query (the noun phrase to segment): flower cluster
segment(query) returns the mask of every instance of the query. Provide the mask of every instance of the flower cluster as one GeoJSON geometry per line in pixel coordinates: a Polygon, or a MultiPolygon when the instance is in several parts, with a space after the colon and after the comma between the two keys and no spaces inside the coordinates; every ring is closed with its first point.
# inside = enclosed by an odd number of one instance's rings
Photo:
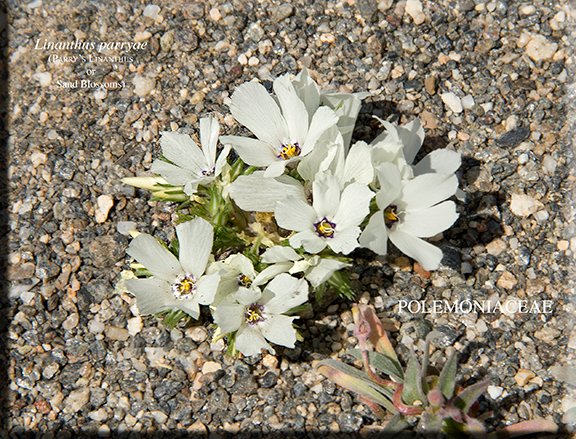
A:
{"type": "Polygon", "coordinates": [[[369,144],[361,141],[351,144],[352,132],[365,94],[324,92],[304,69],[294,80],[285,75],[274,80],[272,95],[257,81],[241,84],[231,96],[230,110],[234,118],[255,136],[219,136],[220,126],[215,118],[200,118],[199,146],[189,135],[163,132],[161,139],[162,156],[151,165],[155,176],[127,178],[126,183],[152,191],[154,199],[178,202],[179,223],[176,227],[177,241],[166,247],[150,235],[138,234],[127,252],[139,262],[137,273],[141,278],[128,280],[124,286],[136,296],[139,309],[143,314],[165,314],[176,320],[183,316],[199,319],[199,305],[207,305],[217,326],[216,337],[226,337],[232,350],[248,355],[258,354],[262,349],[273,351],[271,344],[293,347],[299,335],[292,325],[313,291],[316,302],[329,287],[346,296],[352,295],[349,282],[341,270],[351,265],[349,254],[358,247],[368,248],[380,256],[388,254],[388,241],[427,270],[438,269],[443,251],[423,239],[435,236],[450,227],[457,219],[456,206],[449,198],[456,194],[458,183],[455,173],[460,164],[460,154],[447,149],[436,150],[414,163],[424,139],[424,131],[418,119],[401,126],[380,120],[385,130],[369,144]]]}

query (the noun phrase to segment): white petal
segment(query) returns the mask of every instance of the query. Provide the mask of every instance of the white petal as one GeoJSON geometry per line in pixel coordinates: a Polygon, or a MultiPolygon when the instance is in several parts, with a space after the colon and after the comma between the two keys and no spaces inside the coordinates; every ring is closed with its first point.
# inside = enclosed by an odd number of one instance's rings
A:
{"type": "Polygon", "coordinates": [[[259,330],[246,325],[243,325],[238,331],[235,340],[235,348],[246,356],[253,356],[259,354],[263,348],[271,353],[275,353],[274,349],[268,344],[259,330]]]}
{"type": "Polygon", "coordinates": [[[324,249],[327,245],[327,240],[316,235],[312,230],[304,230],[304,231],[297,233],[291,237],[289,241],[291,246],[298,249],[301,245],[307,252],[314,254],[318,253],[324,249]]]}
{"type": "Polygon", "coordinates": [[[423,208],[432,206],[454,195],[458,187],[458,181],[456,175],[434,174],[423,174],[415,178],[404,185],[401,198],[404,204],[411,209],[418,208],[423,208]]]}
{"type": "Polygon", "coordinates": [[[410,122],[402,126],[398,127],[398,134],[404,146],[404,155],[407,163],[411,164],[416,156],[422,145],[425,136],[424,131],[419,119],[415,119],[410,122]]]}
{"type": "Polygon", "coordinates": [[[423,268],[428,271],[437,269],[442,259],[442,251],[437,247],[421,239],[397,230],[389,232],[390,239],[395,246],[406,255],[418,261],[423,268]]]}
{"type": "Polygon", "coordinates": [[[303,101],[299,97],[287,74],[276,79],[273,84],[274,92],[277,98],[287,125],[289,134],[289,141],[303,142],[308,131],[308,125],[309,121],[306,107],[303,101]]]}
{"type": "Polygon", "coordinates": [[[364,142],[356,142],[350,149],[346,158],[343,172],[343,176],[341,180],[342,185],[353,181],[369,185],[374,180],[374,169],[371,160],[371,148],[364,142]]]}
{"type": "Polygon", "coordinates": [[[216,308],[213,314],[215,323],[220,327],[223,334],[233,332],[239,329],[244,319],[245,306],[237,303],[221,303],[216,308]]]}
{"type": "Polygon", "coordinates": [[[301,255],[300,257],[293,248],[284,246],[275,246],[266,250],[262,255],[261,259],[263,263],[269,264],[279,262],[291,261],[295,261],[301,259],[301,255]]]}
{"type": "Polygon", "coordinates": [[[220,175],[224,166],[227,162],[227,158],[229,154],[230,150],[230,145],[225,145],[222,149],[216,161],[214,175],[216,176],[220,175]]]}
{"type": "Polygon", "coordinates": [[[343,93],[322,93],[321,99],[323,104],[327,105],[336,111],[338,118],[337,126],[342,134],[344,141],[344,145],[346,149],[348,148],[353,132],[356,120],[361,107],[361,100],[365,95],[358,93],[353,94],[343,93]]]}
{"type": "Polygon", "coordinates": [[[338,179],[329,173],[324,173],[317,175],[313,183],[313,206],[317,216],[317,219],[320,220],[325,217],[331,220],[336,213],[340,202],[340,187],[338,179]]]}
{"type": "Polygon", "coordinates": [[[202,152],[189,135],[173,132],[163,132],[160,141],[163,155],[170,161],[179,166],[193,171],[197,174],[207,166],[206,160],[202,152]]]}
{"type": "Polygon", "coordinates": [[[306,199],[303,186],[296,180],[286,175],[274,179],[263,177],[263,172],[257,172],[247,176],[240,176],[233,182],[229,188],[229,192],[230,196],[241,209],[246,211],[269,212],[274,212],[277,201],[287,197],[292,197],[304,200],[306,199]]]}
{"type": "Polygon", "coordinates": [[[390,163],[383,163],[376,168],[376,174],[381,188],[376,195],[376,201],[379,208],[383,210],[387,207],[400,196],[402,186],[400,173],[397,167],[390,163]]]}
{"type": "Polygon", "coordinates": [[[227,265],[234,270],[235,274],[238,275],[243,274],[253,279],[256,275],[253,265],[250,259],[244,255],[239,253],[230,256],[225,260],[227,265]]]}
{"type": "Polygon", "coordinates": [[[221,136],[220,141],[224,144],[230,144],[245,163],[252,166],[267,166],[271,163],[278,160],[270,144],[264,142],[257,139],[239,136],[221,136]]]}
{"type": "Polygon", "coordinates": [[[290,348],[294,348],[296,340],[296,333],[292,323],[296,317],[290,317],[282,315],[274,315],[269,317],[259,325],[262,335],[269,341],[275,344],[290,348]]]}
{"type": "Polygon", "coordinates": [[[217,273],[213,273],[213,274],[201,276],[196,285],[197,289],[195,297],[199,304],[205,305],[209,305],[213,303],[218,287],[220,280],[220,275],[217,273]]]}
{"type": "Polygon", "coordinates": [[[342,138],[336,127],[332,129],[327,130],[325,134],[321,136],[313,150],[299,161],[297,169],[300,176],[307,181],[312,181],[317,174],[325,171],[332,167],[334,161],[339,153],[338,147],[342,148],[342,156],[344,148],[342,138]]]}
{"type": "Polygon", "coordinates": [[[417,237],[431,237],[439,233],[444,231],[454,224],[458,217],[454,202],[450,201],[446,201],[435,206],[428,208],[407,211],[403,214],[402,221],[398,224],[397,229],[417,237]]]}
{"type": "Polygon", "coordinates": [[[264,173],[264,177],[268,178],[272,178],[280,176],[284,173],[286,167],[287,161],[283,160],[275,160],[269,165],[264,173]]]}
{"type": "Polygon", "coordinates": [[[175,298],[171,291],[171,284],[160,279],[150,278],[145,279],[130,279],[125,281],[125,286],[136,298],[139,311],[141,315],[154,314],[176,307],[174,306],[175,298]]]}
{"type": "Polygon", "coordinates": [[[217,145],[220,127],[217,119],[213,117],[206,118],[201,118],[199,123],[200,129],[200,140],[206,160],[210,167],[215,165],[217,145]]]}
{"type": "Polygon", "coordinates": [[[292,262],[284,262],[282,263],[277,263],[270,266],[261,271],[256,277],[253,282],[253,285],[256,286],[262,285],[274,278],[281,273],[285,273],[289,271],[293,264],[292,262]]]}
{"type": "Polygon", "coordinates": [[[337,271],[345,267],[351,265],[349,264],[335,259],[327,258],[322,258],[318,264],[310,269],[310,271],[304,276],[310,283],[313,287],[317,287],[325,282],[337,271]]]}
{"type": "Polygon", "coordinates": [[[369,213],[370,209],[370,201],[375,194],[366,186],[360,183],[350,183],[343,191],[340,198],[340,203],[337,211],[334,217],[334,221],[336,225],[336,230],[359,225],[369,213]]]}
{"type": "Polygon", "coordinates": [[[205,271],[209,257],[212,251],[213,237],[213,229],[212,225],[202,218],[197,218],[177,225],[176,228],[179,244],[179,256],[180,262],[185,271],[192,274],[198,279],[205,271]]]}
{"type": "Polygon", "coordinates": [[[232,95],[230,109],[232,114],[235,119],[250,130],[261,140],[271,145],[277,145],[279,148],[287,136],[287,126],[278,106],[274,100],[262,85],[254,82],[250,82],[240,85],[232,95]]]}
{"type": "Polygon", "coordinates": [[[333,238],[326,241],[328,245],[335,253],[341,253],[345,255],[349,253],[359,246],[358,241],[358,237],[360,233],[360,228],[356,226],[354,227],[349,227],[345,229],[341,230],[337,228],[333,238]]]}
{"type": "Polygon", "coordinates": [[[453,174],[461,166],[461,154],[452,150],[444,149],[439,149],[430,153],[422,159],[419,163],[414,166],[414,175],[416,176],[428,173],[453,174]]]}
{"type": "Polygon", "coordinates": [[[303,279],[298,279],[286,273],[282,273],[272,279],[265,289],[261,302],[265,307],[265,311],[272,314],[281,314],[307,301],[308,297],[308,283],[303,279]]]}
{"type": "Polygon", "coordinates": [[[156,159],[152,164],[151,171],[162,176],[169,184],[176,185],[184,185],[198,179],[199,175],[193,171],[169,163],[163,160],[156,159]]]}
{"type": "Polygon", "coordinates": [[[147,234],[141,234],[132,240],[126,252],[143,265],[156,277],[171,283],[182,273],[182,268],[177,258],[167,249],[163,246],[153,237],[147,234]]]}
{"type": "Polygon", "coordinates": [[[313,79],[309,75],[305,66],[293,82],[296,91],[300,99],[304,102],[310,119],[320,105],[320,93],[317,85],[313,79]]]}
{"type": "Polygon", "coordinates": [[[337,124],[338,118],[334,112],[329,107],[319,107],[313,116],[310,125],[306,138],[303,145],[301,145],[302,151],[302,155],[305,155],[312,151],[321,135],[325,133],[330,128],[337,124]]]}
{"type": "Polygon", "coordinates": [[[377,211],[370,219],[362,234],[360,235],[359,242],[361,246],[369,249],[380,255],[386,255],[387,253],[388,231],[385,222],[383,211],[377,211]]]}
{"type": "Polygon", "coordinates": [[[241,304],[246,306],[256,302],[261,298],[262,292],[257,288],[250,288],[240,287],[235,295],[235,299],[241,304]]]}
{"type": "Polygon", "coordinates": [[[278,225],[283,228],[289,230],[302,231],[311,228],[316,220],[316,214],[313,208],[304,201],[300,199],[292,197],[287,197],[287,198],[277,203],[275,210],[275,218],[278,225]]]}

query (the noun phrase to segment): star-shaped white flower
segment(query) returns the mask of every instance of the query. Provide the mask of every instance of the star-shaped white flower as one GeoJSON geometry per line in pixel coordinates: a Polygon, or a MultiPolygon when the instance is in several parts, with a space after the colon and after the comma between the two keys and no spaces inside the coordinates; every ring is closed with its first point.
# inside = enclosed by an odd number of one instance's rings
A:
{"type": "Polygon", "coordinates": [[[369,212],[370,201],[374,194],[367,186],[359,183],[351,183],[342,190],[338,178],[330,173],[320,173],[312,184],[312,206],[300,199],[293,197],[288,197],[276,204],[275,215],[276,221],[280,227],[298,232],[290,237],[290,245],[295,248],[303,246],[306,251],[314,254],[318,253],[328,246],[336,253],[348,254],[358,246],[357,238],[360,233],[359,226],[369,212]]]}
{"type": "Polygon", "coordinates": [[[271,280],[262,292],[259,288],[241,288],[233,295],[219,303],[213,313],[214,319],[222,333],[229,333],[236,332],[235,347],[246,356],[258,355],[263,348],[273,353],[275,352],[268,342],[287,347],[294,348],[296,340],[296,332],[292,324],[297,317],[283,315],[289,310],[304,303],[308,298],[308,283],[302,279],[297,279],[287,274],[283,273],[271,280]]]}
{"type": "Polygon", "coordinates": [[[437,270],[442,258],[442,250],[420,238],[431,237],[449,228],[458,218],[454,202],[445,200],[456,193],[458,182],[456,176],[452,174],[431,173],[420,175],[410,180],[403,180],[397,167],[390,163],[380,164],[376,171],[380,189],[376,195],[378,210],[370,219],[360,238],[360,244],[381,255],[387,254],[387,244],[388,238],[400,250],[420,263],[425,270],[437,270]]]}
{"type": "Polygon", "coordinates": [[[273,87],[277,102],[260,83],[250,82],[240,85],[232,95],[230,110],[235,119],[255,134],[257,139],[239,136],[222,136],[221,141],[226,144],[231,144],[244,162],[252,166],[267,167],[265,177],[276,177],[282,175],[286,166],[299,160],[311,152],[322,134],[339,120],[334,111],[327,107],[319,107],[313,115],[309,115],[305,105],[299,97],[287,74],[274,80],[273,87]]]}
{"type": "Polygon", "coordinates": [[[128,290],[135,295],[138,308],[142,314],[155,314],[166,310],[179,309],[187,313],[196,320],[199,315],[199,305],[211,305],[219,284],[220,278],[219,273],[205,274],[213,243],[213,227],[201,217],[175,226],[179,244],[179,258],[175,256],[152,236],[147,234],[139,234],[130,244],[127,253],[147,268],[154,276],[144,279],[135,279],[127,280],[125,284],[128,290]]]}
{"type": "Polygon", "coordinates": [[[196,192],[198,185],[206,185],[210,183],[221,173],[226,161],[230,148],[226,145],[217,157],[217,145],[219,133],[219,123],[214,117],[200,119],[200,142],[203,148],[199,148],[189,135],[173,132],[163,132],[160,140],[163,154],[171,163],[158,159],[153,162],[151,170],[162,176],[169,183],[173,185],[184,186],[184,191],[188,196],[196,192]]]}
{"type": "Polygon", "coordinates": [[[385,126],[385,131],[370,143],[373,147],[372,157],[374,168],[383,163],[392,163],[397,166],[403,179],[409,179],[415,176],[429,173],[452,174],[458,169],[461,163],[461,157],[459,153],[445,148],[432,151],[416,164],[412,164],[422,145],[425,136],[423,127],[417,118],[404,125],[400,126],[377,118],[385,126]]]}

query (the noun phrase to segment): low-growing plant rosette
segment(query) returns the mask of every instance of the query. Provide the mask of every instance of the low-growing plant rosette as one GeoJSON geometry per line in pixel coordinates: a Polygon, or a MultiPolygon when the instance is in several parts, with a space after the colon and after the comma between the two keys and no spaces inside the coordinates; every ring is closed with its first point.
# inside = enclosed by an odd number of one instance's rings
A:
{"type": "Polygon", "coordinates": [[[134,265],[137,279],[124,281],[125,288],[134,294],[141,314],[163,314],[168,325],[183,319],[199,319],[201,304],[214,321],[216,338],[226,337],[230,351],[254,356],[263,350],[274,352],[273,344],[293,348],[299,336],[293,325],[300,313],[314,303],[321,306],[334,294],[353,299],[354,293],[345,270],[353,264],[353,250],[363,247],[383,257],[389,253],[388,241],[427,270],[439,269],[443,251],[426,240],[447,230],[458,219],[455,202],[447,200],[456,193],[458,184],[455,173],[460,164],[460,154],[448,149],[435,150],[413,165],[424,140],[424,131],[418,119],[401,126],[381,120],[384,130],[372,143],[350,141],[364,94],[322,91],[306,69],[294,78],[284,74],[273,82],[271,94],[258,82],[242,83],[230,97],[231,115],[253,135],[220,135],[221,128],[216,117],[200,118],[199,139],[177,132],[163,132],[160,141],[163,155],[153,162],[152,175],[126,178],[125,183],[151,191],[153,199],[175,203],[177,240],[165,245],[149,235],[136,235],[127,252],[142,265],[134,265]]]}

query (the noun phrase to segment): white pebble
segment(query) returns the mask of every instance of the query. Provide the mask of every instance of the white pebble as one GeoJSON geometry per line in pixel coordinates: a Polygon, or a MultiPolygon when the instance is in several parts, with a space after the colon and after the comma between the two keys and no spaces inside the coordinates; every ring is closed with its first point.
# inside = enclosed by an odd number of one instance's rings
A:
{"type": "Polygon", "coordinates": [[[106,98],[107,94],[107,90],[103,87],[96,89],[93,95],[95,99],[102,100],[106,98]]]}
{"type": "Polygon", "coordinates": [[[116,228],[118,232],[119,233],[126,236],[129,236],[131,231],[133,231],[137,229],[137,225],[135,222],[129,221],[121,221],[117,223],[117,227],[116,228]]]}
{"type": "Polygon", "coordinates": [[[423,12],[422,4],[420,0],[407,0],[405,7],[405,12],[410,15],[416,25],[422,24],[426,20],[426,16],[423,12]]]}
{"type": "Polygon", "coordinates": [[[203,374],[212,373],[222,369],[222,368],[221,364],[216,362],[210,361],[209,361],[203,364],[202,371],[203,374]]]}
{"type": "Polygon", "coordinates": [[[512,213],[518,216],[526,217],[536,212],[544,207],[541,202],[527,195],[521,194],[512,194],[510,206],[512,213]]]}
{"type": "Polygon", "coordinates": [[[129,319],[127,323],[127,328],[130,335],[133,336],[137,335],[142,329],[143,327],[143,322],[141,317],[140,316],[136,316],[136,317],[129,319]]]}
{"type": "Polygon", "coordinates": [[[145,7],[143,12],[143,16],[151,19],[156,20],[160,11],[160,7],[156,5],[150,4],[145,7]]]}
{"type": "Polygon", "coordinates": [[[537,61],[541,61],[545,60],[552,59],[558,48],[558,44],[548,40],[545,36],[536,34],[532,35],[525,49],[527,54],[532,60],[537,61]]]}
{"type": "Polygon", "coordinates": [[[109,195],[100,195],[97,199],[97,205],[95,215],[97,223],[104,223],[107,219],[110,211],[114,204],[113,198],[109,195]]]}
{"type": "Polygon", "coordinates": [[[489,387],[488,385],[487,391],[491,398],[494,400],[498,398],[502,395],[504,389],[502,387],[490,385],[489,387]]]}
{"type": "Polygon", "coordinates": [[[457,113],[461,113],[463,110],[461,99],[458,96],[451,92],[442,93],[440,97],[444,103],[452,112],[457,113]]]}
{"type": "Polygon", "coordinates": [[[555,170],[556,170],[557,164],[556,160],[552,157],[548,155],[546,156],[545,156],[542,163],[543,167],[547,174],[551,175],[554,174],[555,170]]]}
{"type": "Polygon", "coordinates": [[[135,87],[134,91],[136,95],[141,96],[146,96],[154,90],[156,83],[155,79],[153,78],[140,75],[136,75],[133,80],[134,87],[135,87]]]}
{"type": "Polygon", "coordinates": [[[40,86],[44,87],[48,87],[51,84],[52,80],[52,76],[50,72],[37,72],[39,73],[35,73],[32,77],[39,82],[40,86]]]}
{"type": "Polygon", "coordinates": [[[41,152],[33,152],[30,157],[30,160],[34,168],[38,168],[37,167],[46,163],[48,158],[47,155],[41,152]]]}
{"type": "Polygon", "coordinates": [[[465,109],[470,109],[474,107],[475,103],[474,98],[470,95],[466,95],[461,99],[462,107],[465,109]]]}

